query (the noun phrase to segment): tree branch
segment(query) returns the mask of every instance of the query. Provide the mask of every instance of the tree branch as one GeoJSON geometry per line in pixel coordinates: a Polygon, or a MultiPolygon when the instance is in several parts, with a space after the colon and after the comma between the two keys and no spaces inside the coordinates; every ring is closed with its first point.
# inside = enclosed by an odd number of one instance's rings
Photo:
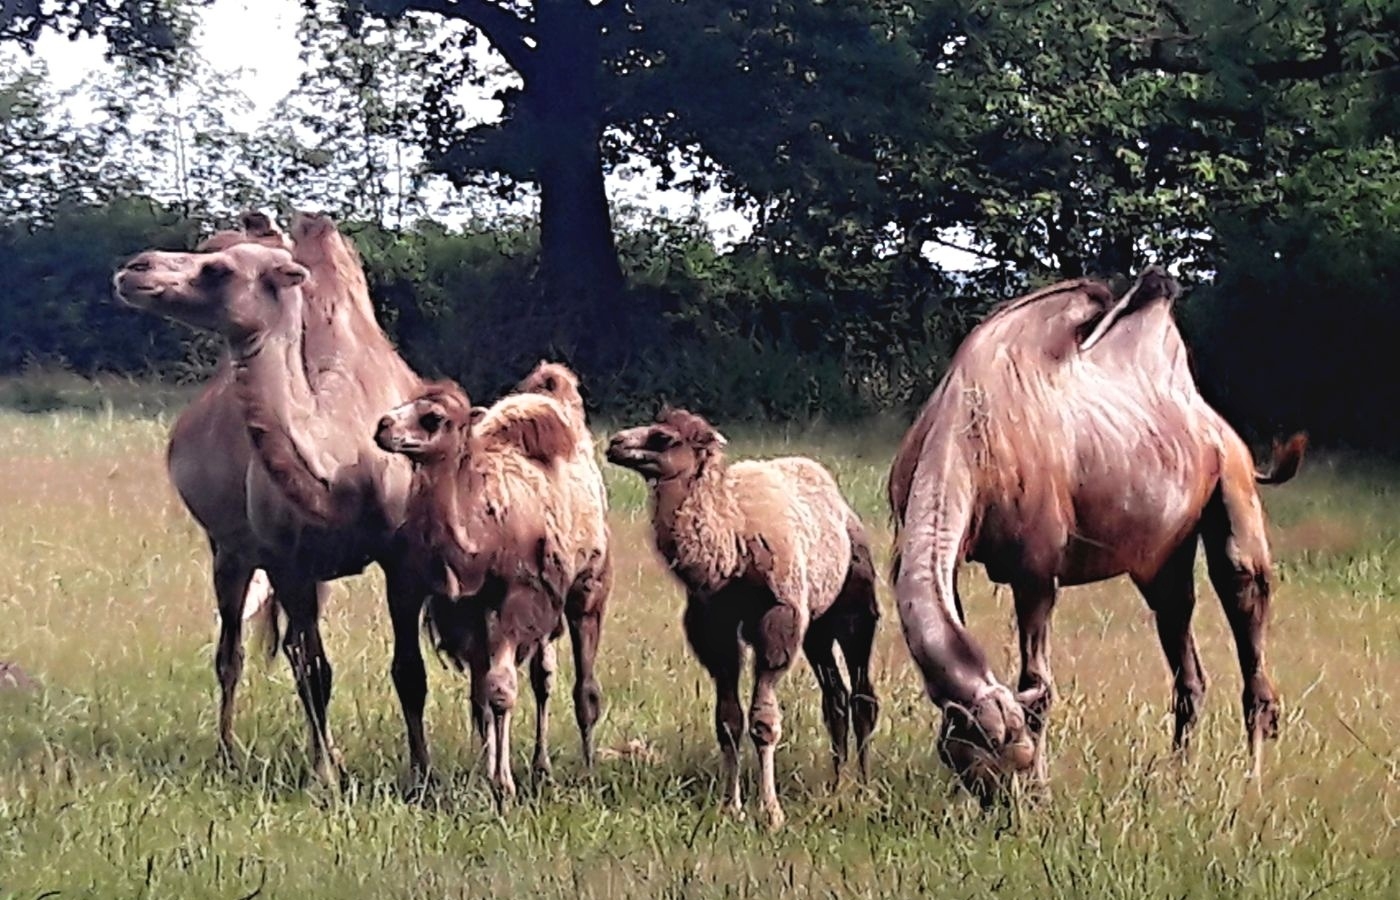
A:
{"type": "Polygon", "coordinates": [[[430,12],[467,23],[480,31],[513,69],[526,81],[530,80],[536,65],[532,46],[527,41],[533,42],[535,37],[531,23],[506,8],[488,0],[365,0],[365,7],[369,12],[388,18],[397,17],[408,11],[430,12]]]}

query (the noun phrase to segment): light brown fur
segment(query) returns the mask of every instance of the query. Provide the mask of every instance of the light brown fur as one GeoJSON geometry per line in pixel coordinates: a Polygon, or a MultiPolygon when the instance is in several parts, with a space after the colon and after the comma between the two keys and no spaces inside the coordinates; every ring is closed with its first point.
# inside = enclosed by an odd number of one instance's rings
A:
{"type": "Polygon", "coordinates": [[[1302,438],[1280,448],[1273,474],[1255,473],[1245,444],[1198,393],[1169,307],[1179,288],[1159,270],[1152,269],[1119,301],[1103,285],[1087,280],[1064,282],[1011,302],[989,316],[960,347],[946,376],[903,441],[892,466],[888,490],[896,525],[894,580],[904,633],[931,697],[945,712],[940,751],[974,791],[989,800],[1007,773],[1034,767],[1038,778],[1045,778],[1043,730],[1052,695],[1049,665],[1049,623],[1058,587],[1130,574],[1157,615],[1159,635],[1176,683],[1176,744],[1186,746],[1205,686],[1189,625],[1194,601],[1192,566],[1198,537],[1203,537],[1212,575],[1233,627],[1245,676],[1245,717],[1257,773],[1259,739],[1276,734],[1279,704],[1262,659],[1271,580],[1269,552],[1255,483],[1278,483],[1296,472],[1302,438]],[[955,571],[963,558],[981,561],[994,581],[1012,584],[1020,628],[1022,669],[1018,696],[999,682],[963,625],[955,571]]]}
{"type": "Polygon", "coordinates": [[[704,419],[682,410],[668,410],[653,425],[629,429],[612,436],[608,460],[640,472],[651,484],[653,529],[657,549],[687,590],[686,633],[697,655],[716,681],[717,732],[725,759],[726,806],[734,812],[740,811],[737,746],[744,723],[737,696],[740,633],[755,649],[755,689],[750,714],[752,736],[760,759],[760,794],[768,825],[776,828],[784,819],[776,792],[773,751],[781,733],[781,715],[774,688],[803,646],[822,687],[824,715],[832,738],[834,770],[838,777],[845,755],[849,695],[833,660],[832,643],[841,644],[855,691],[855,725],[861,769],[865,774],[868,739],[879,709],[868,676],[868,661],[878,613],[868,539],[861,521],[844,500],[832,476],[816,462],[800,457],[728,463],[723,456],[724,439],[704,419]]]}
{"type": "Polygon", "coordinates": [[[216,664],[221,687],[219,736],[223,752],[233,755],[232,706],[243,663],[241,613],[254,571],[266,570],[276,605],[288,618],[282,645],[294,673],[310,729],[313,765],[325,780],[338,781],[338,759],[325,718],[333,674],[321,642],[318,621],[327,581],[360,571],[384,553],[403,514],[410,474],[406,461],[381,453],[367,437],[380,411],[404,400],[419,382],[374,322],[357,254],[326,217],[302,214],[294,219],[292,243],[263,215],[244,216],[245,240],[224,232],[205,242],[207,252],[188,254],[145,252],[129,262],[114,278],[119,295],[132,305],[217,332],[227,340],[228,354],[213,380],[176,422],[169,445],[168,470],[182,499],[209,536],[221,625],[216,664]]]}
{"type": "MultiPolygon", "coordinates": [[[[509,719],[516,700],[516,665],[528,662],[537,702],[535,769],[548,772],[546,703],[553,686],[554,642],[568,624],[576,662],[575,708],[587,765],[592,763],[592,732],[601,700],[594,669],[598,638],[612,577],[605,510],[595,502],[588,475],[574,464],[575,438],[567,412],[551,396],[512,394],[486,410],[473,409],[464,391],[449,383],[437,383],[418,398],[389,412],[381,421],[375,440],[386,450],[404,454],[416,463],[406,525],[400,532],[400,575],[415,576],[429,596],[429,618],[443,651],[471,674],[474,721],[487,752],[492,782],[502,803],[515,792],[509,759],[509,719]]],[[[409,729],[421,734],[421,723],[409,729]]]]}

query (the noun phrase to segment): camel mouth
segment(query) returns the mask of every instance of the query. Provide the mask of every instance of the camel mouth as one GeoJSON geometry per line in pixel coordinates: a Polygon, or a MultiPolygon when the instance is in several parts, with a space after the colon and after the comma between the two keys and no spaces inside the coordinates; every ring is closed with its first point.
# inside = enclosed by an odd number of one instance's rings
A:
{"type": "Polygon", "coordinates": [[[645,451],[620,444],[609,444],[605,454],[606,458],[610,463],[633,470],[647,477],[654,477],[658,472],[658,468],[655,458],[645,451]]]}
{"type": "Polygon", "coordinates": [[[128,305],[140,308],[145,308],[157,301],[166,293],[168,286],[157,282],[143,280],[135,273],[123,269],[114,277],[114,290],[117,298],[128,305]]]}
{"type": "Polygon", "coordinates": [[[406,435],[397,434],[388,430],[381,429],[375,433],[374,440],[376,445],[386,452],[412,455],[422,450],[423,446],[422,442],[406,435]]]}

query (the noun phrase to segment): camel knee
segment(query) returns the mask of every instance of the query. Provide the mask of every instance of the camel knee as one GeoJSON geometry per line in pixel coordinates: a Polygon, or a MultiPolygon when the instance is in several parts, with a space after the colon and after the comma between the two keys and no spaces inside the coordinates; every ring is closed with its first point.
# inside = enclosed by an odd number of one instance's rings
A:
{"type": "Polygon", "coordinates": [[[743,710],[737,699],[729,700],[722,700],[717,704],[715,717],[716,735],[718,742],[723,746],[730,747],[737,746],[740,738],[744,731],[745,725],[743,710]]]}
{"type": "Polygon", "coordinates": [[[601,711],[601,687],[595,678],[590,677],[585,679],[580,679],[574,688],[574,697],[576,713],[580,725],[586,727],[590,726],[597,721],[601,711]]]}
{"type": "Polygon", "coordinates": [[[777,703],[756,703],[750,715],[750,722],[749,733],[756,746],[761,748],[777,744],[781,738],[782,731],[781,724],[781,715],[777,703]]]}
{"type": "Polygon", "coordinates": [[[1279,733],[1282,709],[1280,701],[1271,682],[1264,675],[1258,675],[1246,680],[1242,698],[1246,728],[1249,735],[1258,735],[1267,739],[1276,739],[1279,733]]]}
{"type": "Polygon", "coordinates": [[[797,609],[786,604],[778,604],[765,612],[760,619],[754,644],[762,667],[769,670],[784,670],[790,666],[802,642],[805,624],[797,609]]]}
{"type": "Polygon", "coordinates": [[[483,694],[486,703],[494,713],[502,714],[512,711],[516,705],[518,690],[516,673],[513,667],[499,667],[489,671],[486,676],[483,694]]]}
{"type": "Polygon", "coordinates": [[[391,665],[391,678],[402,703],[408,708],[421,710],[427,691],[426,672],[420,659],[416,665],[396,654],[391,665]]]}
{"type": "Polygon", "coordinates": [[[241,675],[245,660],[245,653],[240,643],[232,646],[221,646],[216,654],[215,665],[215,671],[221,683],[226,686],[236,683],[241,675]]]}

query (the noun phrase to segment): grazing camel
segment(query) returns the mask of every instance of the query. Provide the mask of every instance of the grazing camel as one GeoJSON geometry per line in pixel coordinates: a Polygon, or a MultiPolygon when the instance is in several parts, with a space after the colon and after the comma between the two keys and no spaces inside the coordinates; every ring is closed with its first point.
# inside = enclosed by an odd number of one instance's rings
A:
{"type": "MultiPolygon", "coordinates": [[[[411,474],[406,460],[379,451],[368,437],[382,410],[405,401],[420,383],[376,324],[358,255],[326,216],[300,214],[293,220],[291,253],[279,231],[245,219],[252,240],[217,239],[214,251],[194,254],[149,251],[132,258],[114,277],[117,294],[129,305],[222,334],[229,353],[216,378],[175,423],[167,466],[177,491],[210,540],[221,625],[215,664],[221,687],[219,733],[221,749],[231,755],[233,701],[243,665],[241,612],[256,570],[265,570],[275,603],[288,620],[282,641],[308,721],[313,769],[326,782],[338,783],[339,759],[325,715],[333,680],[318,626],[328,580],[359,572],[387,551],[394,530],[402,520],[411,474]]],[[[426,680],[416,636],[418,610],[411,615],[419,682],[426,680]]],[[[411,666],[397,664],[396,677],[413,679],[411,666]]]]}
{"type": "Polygon", "coordinates": [[[1194,603],[1193,567],[1198,539],[1204,544],[1210,576],[1234,633],[1242,673],[1244,718],[1254,774],[1259,773],[1260,741],[1277,735],[1280,703],[1265,668],[1264,645],[1272,582],[1270,556],[1256,483],[1282,483],[1297,471],[1305,441],[1301,434],[1276,450],[1273,473],[1257,474],[1246,444],[1198,393],[1170,307],[1180,288],[1165,273],[1153,267],[1116,303],[1106,286],[1090,280],[1065,281],[1007,303],[972,331],[898,450],[889,477],[889,497],[896,525],[894,584],[905,637],[931,699],[944,711],[939,753],[975,794],[988,802],[1009,774],[1032,768],[1041,780],[1045,774],[1043,733],[1053,693],[1049,655],[1050,620],[1059,588],[1129,574],[1156,615],[1158,636],[1174,679],[1175,746],[1187,746],[1204,696],[1205,680],[1190,627],[1194,603]],[[991,580],[1013,586],[1022,667],[1017,694],[998,681],[965,626],[955,575],[963,558],[983,563],[991,580]]]}
{"type": "Polygon", "coordinates": [[[802,457],[728,463],[724,455],[725,438],[701,417],[683,410],[664,410],[655,423],[615,433],[607,450],[608,461],[640,473],[650,485],[653,529],[657,549],[687,590],[684,630],[693,649],[716,683],[716,732],[723,756],[726,810],[740,815],[739,745],[745,722],[738,694],[743,640],[754,647],[755,680],[749,717],[751,734],[760,762],[760,798],[769,828],[780,828],[785,818],[775,790],[774,751],[781,734],[781,715],[775,686],[802,648],[814,670],[823,696],[823,716],[832,741],[833,783],[838,779],[847,753],[848,718],[853,718],[861,775],[866,776],[868,739],[876,724],[878,704],[869,676],[869,660],[879,614],[869,542],[863,524],[843,499],[833,477],[816,462],[802,457]],[[849,694],[834,659],[833,645],[840,644],[852,684],[849,694]]]}
{"type": "Polygon", "coordinates": [[[470,673],[473,722],[485,748],[493,789],[502,805],[516,792],[509,757],[509,718],[516,701],[516,666],[528,662],[536,704],[536,739],[533,767],[537,774],[548,775],[547,715],[555,668],[554,643],[568,622],[575,656],[575,707],[586,766],[592,766],[594,729],[601,696],[594,673],[599,630],[612,579],[605,511],[594,499],[593,471],[574,463],[576,436],[568,412],[550,397],[531,394],[510,395],[487,410],[473,410],[466,394],[450,381],[429,385],[421,396],[388,412],[379,423],[374,438],[381,448],[412,460],[414,475],[405,524],[399,531],[399,573],[417,579],[420,593],[428,596],[428,622],[443,652],[470,673]]]}

